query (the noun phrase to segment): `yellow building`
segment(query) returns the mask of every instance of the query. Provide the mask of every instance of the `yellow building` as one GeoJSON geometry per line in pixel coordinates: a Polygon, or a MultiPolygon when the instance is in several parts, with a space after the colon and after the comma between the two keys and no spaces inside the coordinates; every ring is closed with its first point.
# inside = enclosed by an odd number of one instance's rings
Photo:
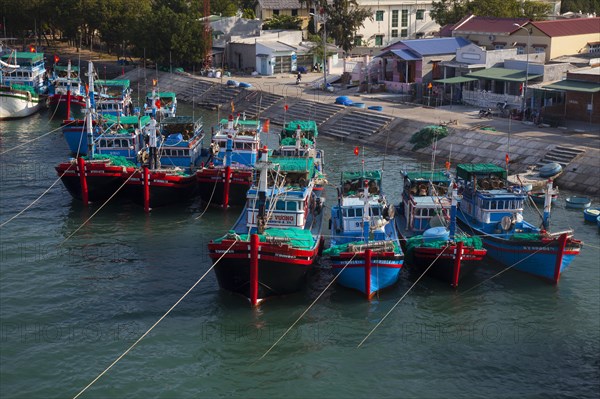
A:
{"type": "Polygon", "coordinates": [[[295,16],[301,19],[302,23],[301,27],[304,31],[306,29],[310,20],[310,13],[315,11],[313,10],[307,10],[306,5],[301,5],[298,0],[259,0],[255,10],[257,18],[263,21],[271,18],[275,15],[284,15],[295,16]]]}

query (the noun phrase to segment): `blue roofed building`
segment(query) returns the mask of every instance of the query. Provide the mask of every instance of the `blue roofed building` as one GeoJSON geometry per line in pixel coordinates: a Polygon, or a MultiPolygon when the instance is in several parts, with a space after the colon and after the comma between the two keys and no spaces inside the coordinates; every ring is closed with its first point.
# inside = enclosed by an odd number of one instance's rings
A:
{"type": "Polygon", "coordinates": [[[440,62],[453,60],[457,50],[470,44],[470,40],[460,37],[446,37],[442,38],[404,40],[398,41],[382,49],[369,65],[367,74],[370,78],[371,83],[385,84],[385,91],[399,93],[409,93],[414,91],[424,84],[426,85],[435,80],[443,77],[443,69],[440,62]]]}

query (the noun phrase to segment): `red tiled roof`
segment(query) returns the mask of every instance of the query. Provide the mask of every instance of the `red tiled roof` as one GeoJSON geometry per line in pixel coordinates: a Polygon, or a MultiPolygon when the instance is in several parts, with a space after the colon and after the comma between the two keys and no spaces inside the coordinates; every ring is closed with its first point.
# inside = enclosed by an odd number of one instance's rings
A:
{"type": "Polygon", "coordinates": [[[596,17],[592,18],[581,18],[531,22],[531,24],[550,37],[554,37],[578,35],[598,33],[600,36],[600,17],[596,17]]]}
{"type": "Polygon", "coordinates": [[[455,32],[494,33],[510,33],[519,28],[513,24],[523,25],[530,20],[526,18],[509,18],[481,17],[475,16],[460,24],[458,23],[454,26],[458,26],[454,30],[455,32]]]}

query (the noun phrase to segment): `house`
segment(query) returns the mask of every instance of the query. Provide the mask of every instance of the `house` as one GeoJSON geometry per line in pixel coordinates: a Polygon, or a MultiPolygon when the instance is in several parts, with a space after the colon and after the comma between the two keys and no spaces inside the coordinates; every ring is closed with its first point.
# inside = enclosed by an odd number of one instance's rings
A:
{"type": "Polygon", "coordinates": [[[454,38],[442,38],[401,40],[383,49],[369,65],[369,76],[380,82],[385,83],[386,91],[401,93],[410,92],[412,84],[428,83],[443,77],[443,71],[440,64],[444,61],[449,61],[455,58],[457,50],[470,44],[469,40],[459,37],[454,38]]]}
{"type": "Polygon", "coordinates": [[[563,55],[589,53],[600,53],[600,18],[587,18],[565,19],[542,21],[530,21],[520,18],[494,18],[469,15],[458,22],[452,28],[452,37],[462,37],[489,50],[516,48],[518,54],[545,53],[545,63],[563,55]]]}
{"type": "Polygon", "coordinates": [[[392,0],[358,0],[359,7],[369,9],[373,12],[372,19],[363,20],[364,27],[359,28],[355,34],[354,41],[355,46],[378,47],[387,46],[401,39],[432,37],[439,29],[439,25],[431,19],[430,14],[432,7],[433,0],[416,0],[412,1],[392,0]]]}
{"type": "Polygon", "coordinates": [[[210,16],[210,25],[212,32],[212,52],[214,59],[212,64],[218,67],[229,65],[229,61],[225,55],[227,44],[230,40],[232,36],[256,36],[260,34],[262,21],[246,19],[234,16],[230,17],[210,16]]]}
{"type": "Polygon", "coordinates": [[[590,67],[579,69],[575,71],[567,73],[566,79],[543,85],[540,89],[535,89],[535,105],[540,111],[543,122],[551,122],[553,118],[558,117],[563,120],[568,119],[585,121],[591,123],[600,123],[600,67],[590,67]]]}
{"type": "MultiPolygon", "coordinates": [[[[227,46],[227,56],[231,68],[248,72],[256,72],[261,75],[268,76],[279,73],[292,73],[302,66],[310,70],[316,61],[312,51],[312,43],[302,41],[302,31],[285,31],[261,31],[259,36],[251,37],[233,36],[227,46]]],[[[337,62],[337,54],[334,54],[332,62],[337,62]]]]}
{"type": "Polygon", "coordinates": [[[306,3],[301,4],[299,0],[258,0],[255,11],[256,17],[260,20],[264,21],[271,18],[276,15],[285,15],[299,17],[302,21],[301,29],[305,30],[306,29],[311,18],[310,13],[314,13],[314,9],[307,10],[306,3]]]}

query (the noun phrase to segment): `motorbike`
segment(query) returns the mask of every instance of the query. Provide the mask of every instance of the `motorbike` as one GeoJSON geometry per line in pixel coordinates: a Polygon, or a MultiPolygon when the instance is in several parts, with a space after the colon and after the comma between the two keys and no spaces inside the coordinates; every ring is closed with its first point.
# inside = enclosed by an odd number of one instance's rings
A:
{"type": "Polygon", "coordinates": [[[480,109],[479,112],[479,118],[491,118],[492,116],[492,112],[491,108],[486,108],[488,109],[480,109]]]}

